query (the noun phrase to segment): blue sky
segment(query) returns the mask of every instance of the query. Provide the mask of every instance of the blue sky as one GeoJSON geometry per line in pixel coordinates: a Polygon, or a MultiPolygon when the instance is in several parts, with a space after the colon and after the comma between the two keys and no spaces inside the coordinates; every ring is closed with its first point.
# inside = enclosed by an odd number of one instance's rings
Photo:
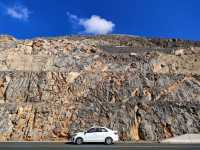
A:
{"type": "Polygon", "coordinates": [[[185,39],[200,40],[200,0],[0,0],[0,34],[9,34],[19,38],[31,38],[41,36],[56,36],[76,34],[106,34],[110,33],[117,34],[127,34],[154,37],[181,38],[185,39]]]}

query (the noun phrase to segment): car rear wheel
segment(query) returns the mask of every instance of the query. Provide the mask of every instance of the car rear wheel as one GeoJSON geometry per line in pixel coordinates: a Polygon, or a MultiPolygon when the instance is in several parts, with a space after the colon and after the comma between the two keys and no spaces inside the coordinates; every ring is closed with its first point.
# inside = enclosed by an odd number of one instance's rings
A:
{"type": "Polygon", "coordinates": [[[113,141],[111,137],[107,137],[105,140],[105,144],[109,145],[113,143],[113,141]]]}
{"type": "Polygon", "coordinates": [[[77,138],[75,143],[79,145],[83,144],[83,139],[81,138],[77,138]]]}

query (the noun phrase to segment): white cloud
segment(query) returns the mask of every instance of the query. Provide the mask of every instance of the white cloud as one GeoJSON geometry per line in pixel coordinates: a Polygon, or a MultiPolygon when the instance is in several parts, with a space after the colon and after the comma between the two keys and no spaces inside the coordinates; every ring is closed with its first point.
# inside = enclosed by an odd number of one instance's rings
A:
{"type": "Polygon", "coordinates": [[[79,19],[76,15],[72,14],[69,12],[67,12],[67,15],[71,21],[79,21],[79,19]]]}
{"type": "Polygon", "coordinates": [[[101,18],[100,16],[92,15],[94,16],[90,16],[92,17],[88,19],[82,19],[80,20],[80,24],[85,28],[85,32],[88,33],[100,34],[104,34],[111,33],[112,32],[114,27],[115,27],[115,24],[110,21],[106,21],[108,20],[101,18]]]}
{"type": "Polygon", "coordinates": [[[101,16],[93,15],[89,18],[83,19],[85,18],[80,18],[75,15],[68,12],[67,13],[67,14],[69,18],[72,22],[82,26],[83,28],[84,26],[84,32],[90,34],[107,34],[112,32],[115,26],[116,25],[112,22],[100,17],[101,16]]]}
{"type": "Polygon", "coordinates": [[[30,11],[28,10],[29,9],[21,5],[14,5],[16,6],[8,7],[7,8],[7,15],[8,15],[13,18],[26,21],[27,20],[29,19],[30,11]]]}

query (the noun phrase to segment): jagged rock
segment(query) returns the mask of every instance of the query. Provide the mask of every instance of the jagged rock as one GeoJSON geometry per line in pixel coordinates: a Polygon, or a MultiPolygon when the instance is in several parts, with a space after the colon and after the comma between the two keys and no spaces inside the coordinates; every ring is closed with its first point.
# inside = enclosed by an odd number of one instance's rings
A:
{"type": "Polygon", "coordinates": [[[97,125],[106,126],[118,130],[120,135],[120,140],[134,140],[159,141],[163,139],[187,133],[200,133],[200,73],[199,68],[200,52],[200,43],[175,39],[150,39],[135,37],[112,35],[107,36],[81,36],[50,38],[46,39],[42,38],[38,38],[33,40],[17,40],[11,37],[4,36],[0,37],[0,141],[15,140],[41,141],[54,140],[68,140],[71,134],[78,131],[87,129],[93,125],[97,125]]]}
{"type": "Polygon", "coordinates": [[[139,126],[139,135],[142,140],[146,140],[151,141],[155,140],[154,133],[152,132],[156,129],[152,129],[152,127],[151,123],[147,122],[149,121],[144,120],[143,122],[142,120],[139,126]]]}
{"type": "Polygon", "coordinates": [[[184,55],[184,51],[186,51],[184,49],[180,49],[175,51],[175,55],[178,56],[184,55]]]}
{"type": "Polygon", "coordinates": [[[16,39],[14,37],[6,35],[0,35],[0,42],[2,43],[6,42],[5,43],[13,42],[11,41],[16,41],[16,39]]]}

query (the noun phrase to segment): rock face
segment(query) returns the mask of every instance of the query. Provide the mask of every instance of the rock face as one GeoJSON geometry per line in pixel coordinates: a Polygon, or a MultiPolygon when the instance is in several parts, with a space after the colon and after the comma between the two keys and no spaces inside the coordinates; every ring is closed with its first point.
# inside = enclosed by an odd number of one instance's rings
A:
{"type": "Polygon", "coordinates": [[[82,130],[86,129],[94,125],[106,126],[119,131],[121,140],[134,140],[159,141],[163,139],[187,133],[200,133],[200,42],[194,42],[175,39],[151,39],[135,37],[111,35],[109,36],[81,36],[49,38],[39,38],[31,40],[18,40],[12,37],[6,36],[0,36],[0,141],[25,141],[68,140],[73,133],[82,130]]]}

